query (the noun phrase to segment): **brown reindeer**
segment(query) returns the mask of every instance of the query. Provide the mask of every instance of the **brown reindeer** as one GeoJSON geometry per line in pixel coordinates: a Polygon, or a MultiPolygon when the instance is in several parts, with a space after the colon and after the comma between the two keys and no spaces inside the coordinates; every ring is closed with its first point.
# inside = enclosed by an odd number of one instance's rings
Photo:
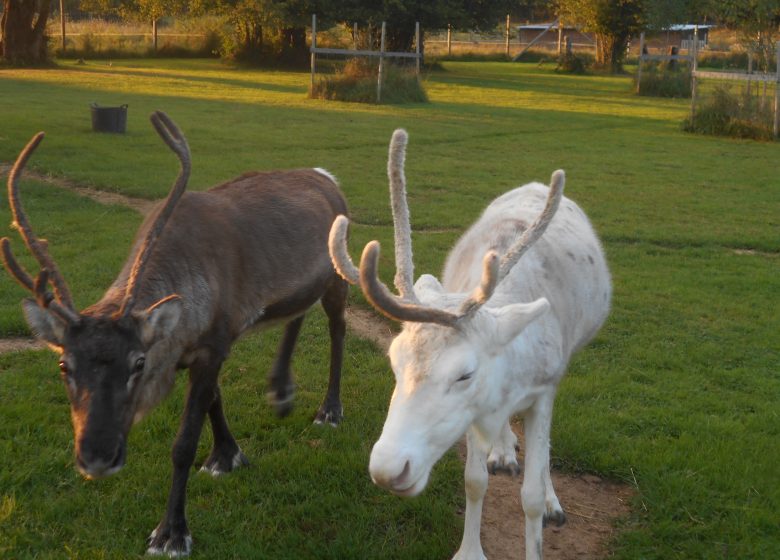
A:
{"type": "Polygon", "coordinates": [[[307,309],[320,300],[329,319],[331,348],[329,388],[314,421],[336,425],[343,415],[339,394],[345,325],[344,312],[348,284],[335,273],[327,248],[328,232],[335,217],[347,211],[345,200],[332,176],[318,169],[248,173],[205,192],[184,192],[191,168],[189,146],[179,129],[164,113],[156,112],[150,118],[159,135],[180,159],[181,171],[166,200],[149,215],[140,228],[126,264],[101,300],[78,313],[60,270],[48,252],[46,241],[36,238],[21,206],[17,182],[27,161],[43,138],[43,132],[35,136],[19,155],[8,179],[9,199],[15,226],[41,268],[35,279],[18,264],[5,237],[1,242],[4,263],[9,273],[35,296],[22,302],[27,322],[35,334],[61,355],[59,365],[71,405],[77,467],[87,479],[115,474],[125,463],[127,436],[132,425],[169,394],[178,368],[190,369],[186,405],[172,452],[173,478],[166,514],[148,539],[148,554],[188,555],[192,542],[185,516],[186,485],[206,414],[210,420],[214,438],[213,449],[202,468],[214,475],[229,472],[247,461],[225,423],[217,376],[233,342],[250,327],[286,323],[286,329],[270,375],[271,397],[280,416],[290,411],[292,392],[290,358],[307,309]]]}

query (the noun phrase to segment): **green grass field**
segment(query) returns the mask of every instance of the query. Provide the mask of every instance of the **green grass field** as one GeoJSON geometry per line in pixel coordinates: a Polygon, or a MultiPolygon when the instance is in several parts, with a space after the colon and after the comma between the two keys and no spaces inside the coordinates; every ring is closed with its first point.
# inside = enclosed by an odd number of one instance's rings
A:
{"type": "MultiPolygon", "coordinates": [[[[450,245],[495,195],[531,180],[547,181],[554,168],[567,170],[566,193],[585,209],[603,239],[615,284],[612,316],[595,342],[575,358],[558,394],[552,437],[554,463],[565,470],[591,472],[637,485],[632,513],[611,545],[616,559],[771,558],[780,551],[780,349],[780,217],[779,145],[690,135],[680,132],[688,102],[634,96],[629,77],[566,76],[529,64],[451,62],[425,77],[429,105],[369,106],[307,99],[308,73],[234,70],[214,61],[128,61],[36,70],[3,70],[0,74],[0,162],[10,162],[35,131],[48,133],[29,167],[100,189],[151,199],[164,196],[177,172],[176,158],[164,148],[147,121],[151,110],[165,110],[187,133],[193,156],[192,189],[202,189],[250,169],[324,166],[339,178],[353,213],[352,254],[374,237],[383,242],[382,276],[390,281],[392,232],[385,171],[387,143],[394,127],[405,127],[410,133],[407,169],[417,272],[439,273],[450,245]],[[89,103],[130,105],[127,135],[101,135],[90,132],[89,103]]],[[[373,487],[367,475],[368,454],[381,428],[393,382],[385,358],[371,343],[349,336],[343,393],[346,420],[336,431],[309,423],[326,387],[327,341],[324,314],[317,310],[306,322],[294,364],[298,383],[297,408],[289,418],[276,420],[265,400],[265,379],[279,336],[276,330],[252,335],[237,345],[222,374],[228,420],[253,466],[220,479],[192,476],[187,512],[195,543],[193,558],[449,558],[457,548],[461,533],[462,482],[460,461],[451,453],[434,470],[431,486],[417,499],[403,501],[373,487]]],[[[0,558],[136,558],[144,552],[144,539],[162,516],[170,475],[169,454],[182,406],[183,378],[174,395],[130,434],[127,467],[117,476],[98,482],[83,481],[74,468],[67,400],[50,351],[0,355],[0,558]]],[[[119,269],[141,217],[126,208],[105,206],[27,179],[23,184],[24,202],[40,236],[47,237],[80,307],[95,301],[119,269]]],[[[0,335],[25,334],[19,303],[25,293],[3,273],[0,279],[0,335]]],[[[197,457],[204,460],[210,445],[207,430],[197,457]]],[[[1,200],[0,223],[9,224],[7,201],[1,200]]],[[[19,252],[19,236],[3,225],[19,252]]],[[[360,293],[352,290],[353,304],[365,305],[360,293]]]]}

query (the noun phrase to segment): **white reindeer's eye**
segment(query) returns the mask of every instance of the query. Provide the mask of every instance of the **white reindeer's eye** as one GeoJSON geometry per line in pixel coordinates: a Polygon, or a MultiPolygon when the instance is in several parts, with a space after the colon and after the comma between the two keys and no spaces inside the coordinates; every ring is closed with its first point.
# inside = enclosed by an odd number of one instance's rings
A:
{"type": "Polygon", "coordinates": [[[457,382],[467,381],[467,380],[471,379],[474,373],[474,371],[472,371],[467,373],[460,376],[456,381],[457,382]]]}

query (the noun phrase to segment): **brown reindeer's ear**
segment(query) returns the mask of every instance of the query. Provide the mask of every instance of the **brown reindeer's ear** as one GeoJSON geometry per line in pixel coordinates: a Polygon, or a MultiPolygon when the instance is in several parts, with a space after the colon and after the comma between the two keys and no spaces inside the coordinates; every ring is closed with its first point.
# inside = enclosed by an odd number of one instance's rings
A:
{"type": "Polygon", "coordinates": [[[155,342],[168,336],[178,323],[182,312],[182,299],[177,295],[172,295],[164,298],[143,311],[132,313],[140,325],[140,338],[145,345],[150,346],[155,342]]]}
{"type": "Polygon", "coordinates": [[[47,309],[39,306],[35,299],[29,298],[25,298],[22,302],[23,311],[28,324],[34,335],[39,339],[52,346],[59,348],[63,346],[66,324],[61,317],[47,309]]]}

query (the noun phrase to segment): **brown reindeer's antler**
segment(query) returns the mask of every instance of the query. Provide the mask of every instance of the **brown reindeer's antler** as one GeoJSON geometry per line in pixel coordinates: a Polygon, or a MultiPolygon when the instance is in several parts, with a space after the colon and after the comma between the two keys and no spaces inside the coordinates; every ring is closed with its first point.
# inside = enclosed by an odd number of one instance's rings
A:
{"type": "Polygon", "coordinates": [[[157,240],[173,212],[178,201],[185,190],[191,169],[191,160],[189,147],[183,134],[176,124],[164,113],[160,111],[156,111],[149,117],[155,129],[162,139],[177,156],[181,166],[180,172],[172,188],[167,197],[164,205],[151,227],[138,252],[129,276],[125,294],[119,313],[123,316],[128,315],[133,308],[139,287],[139,279],[157,240]]]}
{"type": "Polygon", "coordinates": [[[44,137],[44,132],[35,135],[20,153],[9,175],[8,184],[9,203],[13,218],[13,225],[19,232],[26,246],[42,267],[35,281],[17,261],[10,246],[10,240],[4,237],[0,240],[4,264],[9,273],[24,287],[33,293],[39,306],[48,308],[67,323],[74,324],[80,322],[80,315],[74,310],[71,294],[58,267],[48,251],[47,242],[37,237],[34,233],[22,206],[19,194],[19,178],[28,160],[44,137]],[[55,293],[48,292],[46,288],[50,281],[55,293]]]}

